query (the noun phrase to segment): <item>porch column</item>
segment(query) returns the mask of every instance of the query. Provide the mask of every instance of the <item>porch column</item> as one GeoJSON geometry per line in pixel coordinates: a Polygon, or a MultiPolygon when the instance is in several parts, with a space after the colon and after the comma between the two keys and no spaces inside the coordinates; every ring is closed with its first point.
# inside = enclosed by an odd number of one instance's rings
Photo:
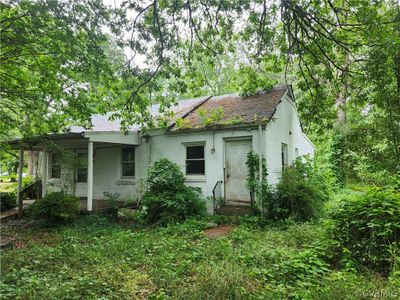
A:
{"type": "Polygon", "coordinates": [[[88,145],[88,170],[87,177],[88,175],[87,182],[87,211],[92,211],[93,193],[93,142],[89,140],[88,145]]]}
{"type": "Polygon", "coordinates": [[[18,176],[17,201],[18,205],[18,216],[21,220],[22,217],[23,201],[21,193],[22,189],[22,178],[24,159],[24,149],[20,147],[19,156],[18,176]]]}
{"type": "MultiPolygon", "coordinates": [[[[259,182],[261,186],[263,179],[263,170],[262,166],[263,158],[263,129],[262,125],[259,125],[259,168],[259,182]]],[[[263,199],[262,190],[261,188],[260,197],[261,216],[262,220],[264,217],[264,208],[263,199]]]]}
{"type": "Polygon", "coordinates": [[[48,152],[45,150],[43,150],[42,155],[43,166],[42,175],[42,198],[45,197],[46,193],[47,184],[48,178],[48,152]]]}

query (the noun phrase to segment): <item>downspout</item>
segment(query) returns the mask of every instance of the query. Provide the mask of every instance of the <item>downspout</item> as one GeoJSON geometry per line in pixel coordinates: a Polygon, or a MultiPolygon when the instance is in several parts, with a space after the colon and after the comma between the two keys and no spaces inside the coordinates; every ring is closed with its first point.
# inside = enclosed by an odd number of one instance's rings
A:
{"type": "MultiPolygon", "coordinates": [[[[263,137],[262,133],[263,133],[262,125],[260,124],[258,128],[259,134],[259,183],[260,187],[261,187],[263,179],[262,160],[263,156],[263,137]]],[[[259,194],[260,200],[261,216],[263,219],[263,209],[262,188],[260,188],[260,192],[259,194]]]]}

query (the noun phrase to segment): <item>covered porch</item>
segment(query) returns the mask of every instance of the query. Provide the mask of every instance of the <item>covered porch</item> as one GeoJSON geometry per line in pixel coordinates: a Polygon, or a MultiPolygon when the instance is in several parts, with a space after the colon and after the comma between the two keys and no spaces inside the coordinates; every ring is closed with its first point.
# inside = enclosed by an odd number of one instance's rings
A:
{"type": "MultiPolygon", "coordinates": [[[[113,205],[108,201],[100,198],[94,192],[94,181],[98,175],[105,176],[105,174],[96,174],[95,169],[95,165],[96,151],[101,151],[101,149],[108,149],[120,147],[127,147],[137,146],[141,144],[141,138],[138,132],[132,131],[127,133],[111,131],[86,131],[79,133],[67,133],[47,135],[46,136],[17,140],[9,142],[13,149],[19,150],[19,166],[24,166],[24,151],[36,151],[41,153],[40,158],[41,163],[40,168],[40,175],[42,183],[42,198],[48,193],[50,186],[56,182],[61,186],[66,184],[65,179],[60,175],[56,181],[50,173],[55,170],[49,164],[55,148],[69,151],[75,158],[78,153],[86,157],[85,162],[86,166],[84,174],[80,174],[80,178],[85,177],[83,182],[78,180],[78,172],[76,172],[76,167],[72,168],[72,173],[68,175],[72,178],[70,187],[70,193],[80,198],[81,207],[81,211],[88,212],[100,212],[110,209],[113,205]]],[[[18,214],[21,216],[23,207],[23,201],[21,193],[17,193],[18,214]]],[[[18,191],[22,190],[22,167],[18,168],[18,191]]],[[[103,154],[101,157],[97,157],[98,163],[109,158],[103,154]]],[[[110,158],[116,160],[115,156],[110,158]]],[[[110,177],[110,181],[115,180],[110,177]]]]}

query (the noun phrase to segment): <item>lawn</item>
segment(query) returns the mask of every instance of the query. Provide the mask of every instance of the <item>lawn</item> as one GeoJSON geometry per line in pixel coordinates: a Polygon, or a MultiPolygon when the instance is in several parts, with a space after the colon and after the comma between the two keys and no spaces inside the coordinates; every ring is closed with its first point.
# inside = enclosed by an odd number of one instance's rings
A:
{"type": "MultiPolygon", "coordinates": [[[[10,193],[16,192],[18,187],[18,183],[16,182],[11,182],[10,180],[10,176],[0,176],[0,180],[1,178],[2,182],[0,182],[0,192],[12,192],[10,193]]],[[[27,177],[23,177],[22,182],[23,187],[24,187],[32,183],[33,181],[34,180],[32,176],[25,176],[27,177]]]]}
{"type": "Polygon", "coordinates": [[[15,192],[17,189],[18,183],[16,182],[0,182],[0,192],[15,192]]]}
{"type": "Polygon", "coordinates": [[[296,224],[288,222],[279,226],[271,225],[260,227],[254,218],[245,218],[233,224],[233,231],[225,236],[212,239],[206,237],[203,230],[209,225],[210,220],[189,220],[182,224],[161,228],[135,228],[131,222],[112,221],[104,216],[83,216],[72,225],[48,228],[38,227],[34,221],[27,221],[2,224],[2,236],[14,239],[17,245],[14,249],[3,251],[1,257],[1,299],[198,299],[368,299],[382,291],[390,297],[399,295],[399,279],[395,272],[387,278],[368,272],[356,271],[351,265],[344,267],[334,266],[327,263],[322,229],[319,224],[296,224]]]}

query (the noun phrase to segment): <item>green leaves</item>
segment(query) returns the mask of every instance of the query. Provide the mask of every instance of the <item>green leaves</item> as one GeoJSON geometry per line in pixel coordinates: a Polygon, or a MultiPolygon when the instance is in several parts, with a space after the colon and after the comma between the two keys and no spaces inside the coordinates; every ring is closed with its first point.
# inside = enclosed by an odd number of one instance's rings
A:
{"type": "Polygon", "coordinates": [[[69,195],[63,192],[56,192],[48,194],[43,198],[34,203],[29,209],[29,215],[36,219],[41,219],[49,224],[53,224],[67,222],[74,220],[79,212],[80,207],[80,203],[79,198],[69,195]]]}
{"type": "Polygon", "coordinates": [[[187,218],[193,216],[199,216],[204,214],[206,209],[205,204],[197,188],[184,185],[185,177],[180,167],[167,159],[160,159],[153,164],[149,170],[147,179],[148,188],[143,198],[138,215],[138,221],[150,224],[166,225],[170,223],[181,222],[187,218]]]}
{"type": "Polygon", "coordinates": [[[340,205],[334,208],[330,213],[333,223],[329,228],[333,239],[337,241],[341,248],[345,248],[349,250],[348,255],[357,262],[379,272],[388,273],[393,265],[393,260],[400,248],[399,242],[400,238],[400,195],[394,191],[388,190],[371,190],[365,193],[347,197],[341,200],[340,205]]]}
{"type": "Polygon", "coordinates": [[[73,124],[90,125],[90,116],[96,111],[102,85],[106,85],[115,76],[111,61],[106,50],[108,42],[107,36],[102,32],[102,28],[108,20],[109,16],[106,12],[106,8],[101,5],[90,7],[83,1],[63,2],[47,0],[37,2],[23,1],[15,5],[1,4],[1,20],[0,29],[2,33],[2,47],[0,55],[1,68],[0,79],[2,83],[0,89],[1,99],[0,118],[1,122],[0,131],[4,134],[23,136],[37,135],[52,132],[57,132],[66,126],[73,124]]]}

